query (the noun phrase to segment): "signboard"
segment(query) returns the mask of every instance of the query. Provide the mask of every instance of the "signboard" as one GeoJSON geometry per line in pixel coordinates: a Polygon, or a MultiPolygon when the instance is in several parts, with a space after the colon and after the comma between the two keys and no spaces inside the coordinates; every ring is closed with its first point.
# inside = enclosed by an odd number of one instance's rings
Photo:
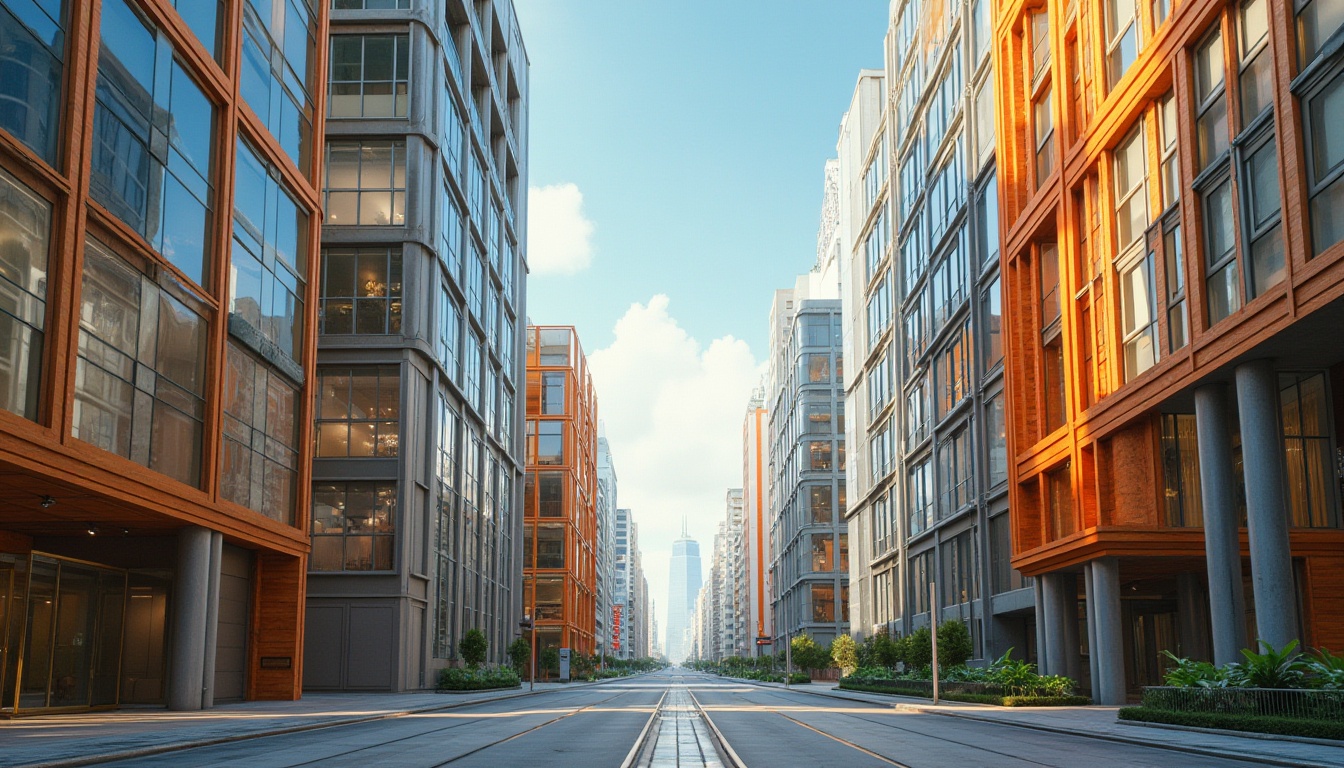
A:
{"type": "Polygon", "coordinates": [[[759,646],[772,645],[772,639],[765,637],[758,637],[756,640],[756,644],[759,646]]]}
{"type": "Polygon", "coordinates": [[[623,604],[613,604],[612,609],[611,634],[611,647],[613,651],[619,651],[621,647],[621,638],[623,615],[623,604]]]}
{"type": "Polygon", "coordinates": [[[560,680],[567,683],[570,679],[571,649],[567,648],[559,648],[560,662],[560,680]]]}

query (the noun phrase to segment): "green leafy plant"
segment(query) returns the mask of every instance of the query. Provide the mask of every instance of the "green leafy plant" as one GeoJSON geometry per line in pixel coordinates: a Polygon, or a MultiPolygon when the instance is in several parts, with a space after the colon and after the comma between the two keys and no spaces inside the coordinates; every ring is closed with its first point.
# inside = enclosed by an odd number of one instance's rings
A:
{"type": "Polygon", "coordinates": [[[485,663],[488,650],[488,640],[481,630],[473,628],[467,631],[459,642],[458,649],[465,663],[471,667],[478,667],[485,663]]]}
{"type": "Polygon", "coordinates": [[[837,637],[831,646],[831,658],[835,666],[840,669],[842,675],[850,674],[858,665],[856,643],[850,635],[845,634],[837,637]]]}
{"type": "Polygon", "coordinates": [[[1233,669],[1228,670],[1229,679],[1241,687],[1278,688],[1289,688],[1302,687],[1307,666],[1300,660],[1300,655],[1297,651],[1298,641],[1294,640],[1290,642],[1281,649],[1276,649],[1265,640],[1257,640],[1263,652],[1259,654],[1246,648],[1241,651],[1246,660],[1233,669]]]}
{"type": "Polygon", "coordinates": [[[829,647],[820,645],[811,637],[807,635],[801,635],[792,639],[791,643],[792,651],[792,661],[796,668],[807,670],[817,670],[829,668],[831,664],[831,653],[829,647]]]}
{"type": "Polygon", "coordinates": [[[442,669],[439,674],[438,685],[439,690],[465,691],[517,687],[520,683],[519,675],[510,667],[481,665],[477,667],[459,667],[442,669]]]}
{"type": "Polygon", "coordinates": [[[903,638],[904,644],[902,660],[907,667],[924,667],[932,664],[932,633],[928,627],[921,627],[903,638]]]}
{"type": "Polygon", "coordinates": [[[527,639],[519,637],[508,646],[507,651],[511,666],[520,677],[529,675],[531,663],[531,645],[527,639]]]}
{"type": "Polygon", "coordinates": [[[940,668],[962,666],[973,657],[974,649],[973,642],[968,627],[962,620],[946,620],[939,625],[937,634],[939,663],[940,668]]]}
{"type": "Polygon", "coordinates": [[[1179,657],[1167,650],[1163,650],[1163,654],[1174,664],[1166,670],[1164,677],[1164,685],[1180,687],[1197,687],[1204,688],[1225,687],[1228,683],[1228,675],[1225,671],[1208,662],[1179,657]]]}
{"type": "Polygon", "coordinates": [[[559,675],[560,657],[558,649],[554,648],[545,648],[540,651],[538,655],[538,664],[546,678],[549,680],[552,674],[559,675]]]}
{"type": "Polygon", "coordinates": [[[1312,687],[1329,690],[1344,690],[1344,656],[1337,656],[1333,654],[1326,648],[1321,648],[1316,651],[1317,658],[1306,661],[1308,681],[1312,687]]]}

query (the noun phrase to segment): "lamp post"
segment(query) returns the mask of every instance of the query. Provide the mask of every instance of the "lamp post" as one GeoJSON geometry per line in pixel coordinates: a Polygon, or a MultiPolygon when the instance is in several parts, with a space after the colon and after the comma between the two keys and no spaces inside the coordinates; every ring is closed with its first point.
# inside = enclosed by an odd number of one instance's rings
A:
{"type": "Polygon", "coordinates": [[[520,630],[525,632],[530,631],[531,635],[531,667],[529,683],[529,691],[535,691],[536,661],[537,656],[536,649],[536,633],[535,622],[530,614],[525,614],[523,618],[519,623],[520,630]]]}

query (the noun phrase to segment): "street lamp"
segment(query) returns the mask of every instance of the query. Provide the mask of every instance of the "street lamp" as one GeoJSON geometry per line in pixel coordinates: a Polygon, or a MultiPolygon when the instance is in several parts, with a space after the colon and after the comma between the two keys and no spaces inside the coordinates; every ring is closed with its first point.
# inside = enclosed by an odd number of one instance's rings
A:
{"type": "Polygon", "coordinates": [[[531,631],[531,670],[529,684],[529,691],[535,691],[536,661],[536,629],[534,620],[530,614],[525,614],[523,618],[519,623],[520,630],[526,632],[531,631]]]}

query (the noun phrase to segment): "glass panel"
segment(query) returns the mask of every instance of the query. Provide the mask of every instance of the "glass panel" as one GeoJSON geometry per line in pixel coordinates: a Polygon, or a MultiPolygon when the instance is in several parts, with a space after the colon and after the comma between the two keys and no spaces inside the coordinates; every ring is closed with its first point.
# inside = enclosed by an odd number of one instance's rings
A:
{"type": "Polygon", "coordinates": [[[63,61],[65,50],[65,2],[17,0],[0,5],[0,48],[4,53],[0,58],[0,127],[25,144],[50,165],[56,166],[60,134],[61,85],[64,75],[63,61]]]}
{"type": "Polygon", "coordinates": [[[46,306],[46,278],[51,222],[51,205],[35,195],[15,178],[0,170],[0,407],[30,419],[37,418],[37,411],[46,306]]]}
{"type": "Polygon", "coordinates": [[[27,604],[27,621],[24,631],[22,671],[18,705],[19,709],[47,707],[52,679],[57,595],[58,565],[47,558],[32,557],[27,604]]]}

